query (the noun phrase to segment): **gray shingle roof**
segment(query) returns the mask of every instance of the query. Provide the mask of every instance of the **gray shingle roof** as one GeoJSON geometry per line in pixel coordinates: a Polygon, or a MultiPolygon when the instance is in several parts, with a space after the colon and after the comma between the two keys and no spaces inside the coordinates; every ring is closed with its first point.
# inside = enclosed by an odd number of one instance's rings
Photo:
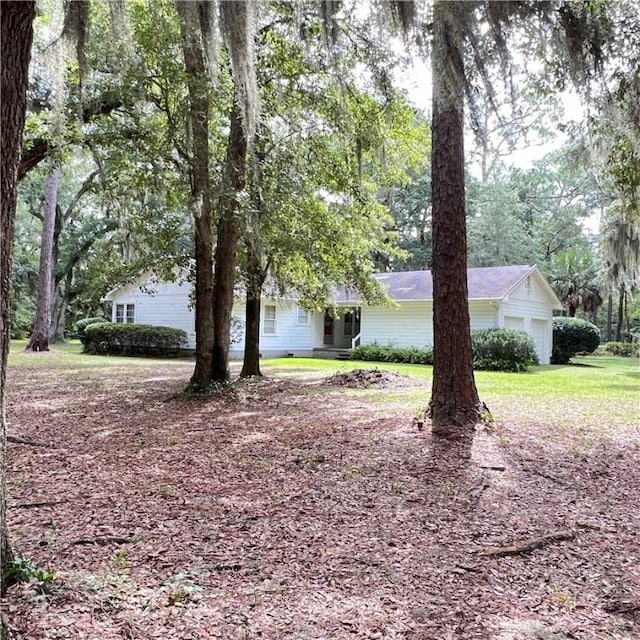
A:
{"type": "MultiPolygon", "coordinates": [[[[503,298],[536,267],[525,265],[517,266],[509,266],[474,268],[468,269],[468,277],[469,299],[482,299],[499,300],[503,298]]],[[[385,288],[390,299],[400,301],[433,300],[433,284],[431,271],[420,271],[393,272],[373,274],[373,277],[385,288]]],[[[357,302],[357,297],[354,292],[341,289],[337,293],[335,301],[338,304],[353,303],[357,302]]]]}

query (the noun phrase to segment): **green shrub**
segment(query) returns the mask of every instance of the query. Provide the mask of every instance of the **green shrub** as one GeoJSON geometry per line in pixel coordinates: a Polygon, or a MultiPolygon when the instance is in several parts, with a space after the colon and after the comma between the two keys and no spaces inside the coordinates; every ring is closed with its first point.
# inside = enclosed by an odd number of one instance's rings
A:
{"type": "Polygon", "coordinates": [[[524,331],[500,328],[491,328],[472,331],[472,342],[474,357],[473,362],[474,370],[509,371],[515,372],[524,371],[530,366],[538,363],[534,339],[524,331]]]}
{"type": "Polygon", "coordinates": [[[640,344],[635,343],[609,342],[604,345],[604,351],[613,355],[627,357],[640,357],[640,344]]]}
{"type": "Polygon", "coordinates": [[[82,340],[85,334],[85,330],[88,326],[92,324],[109,322],[106,318],[100,317],[87,317],[80,320],[75,323],[74,328],[76,336],[82,340]]]}
{"type": "Polygon", "coordinates": [[[351,360],[398,363],[423,364],[429,365],[433,365],[433,350],[430,348],[406,347],[397,347],[390,344],[384,346],[374,342],[373,343],[356,347],[351,351],[351,360]]]}
{"type": "Polygon", "coordinates": [[[567,364],[572,357],[579,353],[590,354],[598,348],[600,340],[599,329],[590,322],[576,318],[562,317],[555,317],[553,321],[553,344],[551,360],[552,364],[567,364]]]}
{"type": "Polygon", "coordinates": [[[85,352],[97,354],[126,355],[176,355],[187,345],[187,336],[185,332],[175,328],[137,324],[101,322],[92,324],[85,328],[85,333],[83,341],[85,352]]]}

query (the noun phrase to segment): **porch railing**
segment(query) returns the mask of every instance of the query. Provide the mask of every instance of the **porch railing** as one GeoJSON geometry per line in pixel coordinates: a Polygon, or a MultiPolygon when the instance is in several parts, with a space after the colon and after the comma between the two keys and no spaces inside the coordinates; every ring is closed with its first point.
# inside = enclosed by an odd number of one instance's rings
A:
{"type": "Polygon", "coordinates": [[[361,338],[361,333],[359,333],[351,339],[351,347],[352,349],[356,347],[357,346],[359,346],[361,338]]]}

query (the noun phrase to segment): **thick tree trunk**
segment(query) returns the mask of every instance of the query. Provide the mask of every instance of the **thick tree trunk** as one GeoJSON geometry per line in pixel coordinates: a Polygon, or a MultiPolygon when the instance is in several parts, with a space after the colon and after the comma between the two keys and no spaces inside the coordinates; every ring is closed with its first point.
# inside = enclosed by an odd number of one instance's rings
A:
{"type": "Polygon", "coordinates": [[[52,281],[54,236],[57,204],[57,194],[60,171],[58,167],[53,166],[45,184],[45,193],[39,269],[36,315],[33,332],[26,348],[35,351],[48,351],[51,320],[52,281]]]}
{"type": "Polygon", "coordinates": [[[261,376],[259,355],[260,351],[260,335],[261,293],[256,294],[254,289],[250,288],[247,292],[245,316],[245,343],[243,364],[240,376],[245,377],[261,376]]]}
{"type": "Polygon", "coordinates": [[[432,391],[429,409],[434,435],[449,438],[473,437],[475,424],[480,420],[480,404],[474,378],[468,302],[465,191],[464,177],[463,60],[451,60],[451,40],[462,37],[447,25],[446,14],[448,3],[437,1],[434,6],[434,36],[432,52],[433,98],[432,131],[432,221],[433,255],[432,261],[433,293],[434,362],[432,391]]]}
{"type": "Polygon", "coordinates": [[[613,313],[613,296],[611,292],[608,294],[607,307],[606,335],[606,341],[611,343],[612,339],[612,335],[613,313]]]}
{"type": "MultiPolygon", "coordinates": [[[[0,359],[0,592],[3,596],[10,580],[5,572],[11,564],[13,556],[8,537],[5,514],[5,460],[6,438],[5,394],[7,357],[9,347],[11,274],[12,252],[17,196],[17,176],[26,109],[26,95],[35,9],[35,1],[8,1],[0,2],[0,43],[1,47],[0,70],[1,77],[0,126],[2,133],[0,137],[0,359]]],[[[1,631],[4,636],[4,623],[1,631]]]]}
{"type": "Polygon", "coordinates": [[[247,257],[247,290],[245,320],[245,343],[243,364],[241,372],[241,377],[261,376],[260,365],[260,331],[261,297],[266,274],[262,266],[260,253],[253,238],[248,238],[246,243],[247,257]]]}
{"type": "Polygon", "coordinates": [[[209,163],[209,111],[210,107],[209,84],[206,72],[202,45],[199,35],[198,3],[187,0],[180,0],[176,4],[179,15],[185,68],[188,78],[189,102],[189,121],[192,143],[192,155],[189,169],[191,186],[190,209],[194,220],[196,272],[195,281],[195,308],[196,362],[190,385],[197,388],[206,388],[212,380],[212,357],[214,342],[214,322],[212,305],[213,287],[213,226],[211,206],[209,163]]]}
{"type": "Polygon", "coordinates": [[[236,100],[231,112],[230,127],[224,177],[223,191],[219,201],[219,220],[217,228],[217,240],[215,254],[215,271],[213,301],[214,327],[214,338],[212,368],[212,378],[216,381],[226,381],[230,379],[229,356],[231,320],[234,297],[236,254],[240,233],[238,221],[240,210],[240,194],[245,187],[246,177],[247,147],[240,110],[236,100]]]}

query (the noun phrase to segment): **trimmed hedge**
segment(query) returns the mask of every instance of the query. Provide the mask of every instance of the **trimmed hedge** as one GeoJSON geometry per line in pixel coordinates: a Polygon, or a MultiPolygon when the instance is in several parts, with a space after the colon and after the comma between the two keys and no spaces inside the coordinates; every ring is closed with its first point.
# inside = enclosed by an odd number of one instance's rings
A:
{"type": "Polygon", "coordinates": [[[433,365],[433,350],[430,348],[404,347],[396,347],[391,344],[384,346],[374,342],[367,345],[361,345],[353,349],[350,356],[351,360],[383,362],[433,365]]]}
{"type": "Polygon", "coordinates": [[[474,356],[473,363],[474,369],[481,370],[518,372],[527,370],[529,366],[539,363],[533,338],[526,331],[500,328],[491,328],[472,331],[472,343],[474,356]]]}
{"type": "Polygon", "coordinates": [[[85,328],[85,334],[82,340],[85,352],[96,354],[123,355],[176,355],[187,345],[187,334],[182,330],[168,327],[139,324],[100,322],[91,324],[85,328]]]}
{"type": "Polygon", "coordinates": [[[603,347],[604,351],[613,355],[627,357],[640,357],[640,343],[607,342],[603,347]]]}
{"type": "Polygon", "coordinates": [[[576,318],[564,317],[555,317],[553,321],[553,344],[551,360],[551,364],[567,364],[573,356],[579,353],[590,354],[598,348],[600,341],[600,333],[598,328],[588,321],[576,318]]]}
{"type": "Polygon", "coordinates": [[[75,323],[74,328],[76,334],[78,338],[82,339],[85,333],[85,329],[91,324],[104,323],[109,322],[109,320],[103,317],[87,317],[80,320],[75,323]]]}

